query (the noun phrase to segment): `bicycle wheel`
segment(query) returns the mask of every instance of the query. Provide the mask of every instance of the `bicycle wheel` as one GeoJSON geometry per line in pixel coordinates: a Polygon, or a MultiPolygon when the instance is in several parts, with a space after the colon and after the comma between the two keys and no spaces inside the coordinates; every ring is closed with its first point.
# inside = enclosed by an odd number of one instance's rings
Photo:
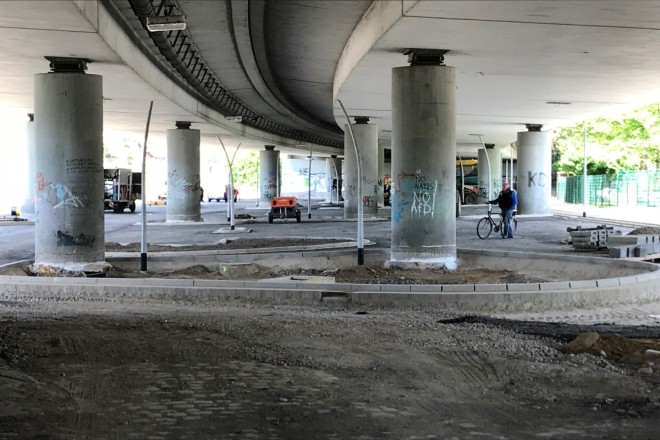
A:
{"type": "Polygon", "coordinates": [[[480,219],[477,225],[477,234],[479,238],[484,239],[488,238],[491,233],[493,226],[493,224],[489,217],[485,217],[480,219]]]}

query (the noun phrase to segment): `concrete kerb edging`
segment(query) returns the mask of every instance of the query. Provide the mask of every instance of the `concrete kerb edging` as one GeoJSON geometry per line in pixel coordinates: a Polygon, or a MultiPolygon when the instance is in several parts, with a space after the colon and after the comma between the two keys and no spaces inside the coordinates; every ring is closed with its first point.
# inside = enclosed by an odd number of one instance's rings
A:
{"type": "MultiPolygon", "coordinates": [[[[484,312],[538,311],[650,302],[660,300],[660,266],[644,262],[609,260],[593,257],[562,256],[562,259],[591,260],[609,264],[620,264],[647,271],[634,275],[604,279],[541,283],[441,285],[366,285],[334,283],[312,284],[291,282],[143,278],[59,278],[16,276],[0,276],[0,300],[87,301],[118,301],[204,303],[218,303],[319,304],[327,297],[341,298],[353,306],[364,306],[410,308],[441,308],[445,310],[484,312]]],[[[512,252],[473,250],[461,250],[465,253],[476,252],[498,256],[512,252]]],[[[550,258],[546,255],[517,253],[529,258],[550,258]]],[[[26,265],[24,261],[4,266],[20,267],[26,265]]]]}
{"type": "MultiPolygon", "coordinates": [[[[172,245],[172,251],[166,251],[152,252],[148,254],[148,259],[158,258],[181,257],[182,255],[191,256],[199,256],[220,255],[227,256],[243,254],[287,253],[327,249],[343,249],[351,247],[357,247],[357,242],[348,240],[343,242],[280,247],[257,248],[251,249],[215,250],[183,251],[178,251],[174,250],[178,246],[172,245]]],[[[135,252],[106,252],[106,257],[111,258],[135,258],[135,252]]],[[[364,240],[365,246],[371,246],[375,244],[374,241],[364,240]]]]}

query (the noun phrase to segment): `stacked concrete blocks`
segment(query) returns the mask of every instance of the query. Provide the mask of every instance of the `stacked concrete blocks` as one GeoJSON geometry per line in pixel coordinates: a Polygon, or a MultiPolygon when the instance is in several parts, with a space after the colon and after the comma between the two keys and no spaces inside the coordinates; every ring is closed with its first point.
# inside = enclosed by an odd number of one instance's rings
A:
{"type": "Polygon", "coordinates": [[[660,235],[627,235],[629,236],[612,237],[609,241],[608,245],[609,255],[612,258],[647,257],[651,255],[660,253],[660,235]]]}
{"type": "Polygon", "coordinates": [[[608,240],[612,237],[617,237],[622,235],[622,230],[614,230],[613,227],[608,227],[603,225],[595,228],[590,228],[584,229],[580,227],[576,229],[569,228],[567,232],[570,232],[572,245],[577,249],[603,249],[608,247],[608,240]]]}

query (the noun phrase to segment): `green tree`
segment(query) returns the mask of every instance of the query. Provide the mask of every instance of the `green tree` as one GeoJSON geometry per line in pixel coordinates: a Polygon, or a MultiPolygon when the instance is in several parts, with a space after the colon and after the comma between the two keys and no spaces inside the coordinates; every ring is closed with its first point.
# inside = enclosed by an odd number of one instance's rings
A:
{"type": "Polygon", "coordinates": [[[653,104],[635,110],[616,119],[609,119],[601,117],[579,123],[573,126],[560,129],[555,132],[553,159],[553,170],[575,175],[582,174],[583,158],[584,132],[586,127],[588,148],[587,167],[589,174],[612,174],[620,170],[634,170],[660,167],[660,104],[653,104]]]}
{"type": "Polygon", "coordinates": [[[122,168],[128,168],[133,169],[141,167],[141,160],[142,154],[140,146],[135,142],[129,139],[124,138],[121,143],[121,145],[104,143],[104,167],[111,168],[115,167],[122,168]],[[138,164],[135,160],[136,157],[141,159],[138,164]]]}
{"type": "Polygon", "coordinates": [[[233,167],[235,186],[250,187],[256,188],[258,185],[258,154],[254,151],[249,151],[242,154],[239,152],[240,157],[237,157],[233,167]]]}

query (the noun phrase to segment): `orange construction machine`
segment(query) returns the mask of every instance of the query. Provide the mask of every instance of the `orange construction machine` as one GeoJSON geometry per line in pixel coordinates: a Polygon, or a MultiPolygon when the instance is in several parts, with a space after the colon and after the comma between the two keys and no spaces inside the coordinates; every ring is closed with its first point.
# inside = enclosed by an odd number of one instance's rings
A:
{"type": "Polygon", "coordinates": [[[271,208],[268,214],[268,220],[271,224],[275,218],[286,219],[291,218],[295,218],[297,222],[301,222],[301,213],[299,209],[297,209],[297,197],[276,197],[271,199],[271,208]]]}

